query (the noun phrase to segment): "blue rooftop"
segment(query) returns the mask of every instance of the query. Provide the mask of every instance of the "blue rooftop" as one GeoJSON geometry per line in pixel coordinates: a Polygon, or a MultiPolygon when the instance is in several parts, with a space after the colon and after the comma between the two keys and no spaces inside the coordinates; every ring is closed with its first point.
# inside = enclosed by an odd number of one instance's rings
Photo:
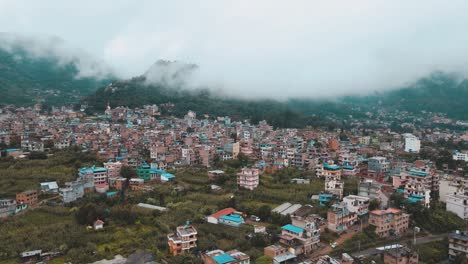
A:
{"type": "Polygon", "coordinates": [[[216,263],[221,264],[229,263],[230,262],[235,261],[235,259],[231,256],[225,253],[224,254],[218,255],[213,257],[213,259],[216,263]]]}
{"type": "Polygon", "coordinates": [[[7,151],[5,152],[15,152],[20,150],[17,148],[10,148],[5,150],[7,151]]]}
{"type": "Polygon", "coordinates": [[[331,165],[326,162],[324,164],[323,162],[323,167],[326,169],[332,170],[336,170],[340,169],[340,166],[336,165],[331,165]]]}
{"type": "Polygon", "coordinates": [[[239,223],[243,223],[244,221],[244,220],[240,215],[234,214],[229,214],[231,215],[222,216],[219,218],[227,221],[229,221],[239,223]]]}
{"type": "Polygon", "coordinates": [[[426,177],[427,175],[428,174],[423,172],[417,171],[409,171],[409,174],[415,176],[426,177]]]}
{"type": "Polygon", "coordinates": [[[79,172],[80,174],[87,173],[91,173],[106,172],[107,170],[106,168],[100,167],[95,167],[93,166],[88,168],[88,167],[81,168],[79,172]]]}
{"type": "Polygon", "coordinates": [[[150,170],[150,174],[151,173],[163,174],[167,172],[166,171],[161,169],[155,168],[151,168],[150,170]]]}
{"type": "Polygon", "coordinates": [[[167,178],[168,179],[172,179],[176,177],[172,174],[168,173],[164,173],[162,174],[161,175],[161,176],[167,178]]]}
{"type": "Polygon", "coordinates": [[[282,229],[283,229],[290,232],[299,234],[300,233],[304,232],[304,229],[290,224],[288,224],[282,227],[282,229]]]}

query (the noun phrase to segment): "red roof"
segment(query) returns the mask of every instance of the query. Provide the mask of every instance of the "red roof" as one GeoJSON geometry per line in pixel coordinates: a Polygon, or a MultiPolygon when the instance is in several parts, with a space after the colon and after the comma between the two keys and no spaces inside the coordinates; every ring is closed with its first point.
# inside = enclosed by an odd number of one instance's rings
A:
{"type": "Polygon", "coordinates": [[[386,214],[397,214],[401,212],[401,210],[394,208],[389,208],[386,210],[377,210],[371,211],[371,214],[381,215],[386,214]]]}
{"type": "Polygon", "coordinates": [[[107,185],[107,183],[101,183],[99,184],[95,184],[95,187],[98,188],[105,188],[107,185]]]}
{"type": "Polygon", "coordinates": [[[95,221],[94,224],[95,225],[101,225],[105,223],[101,220],[99,219],[95,221]]]}
{"type": "Polygon", "coordinates": [[[209,216],[216,218],[217,219],[218,219],[223,216],[231,214],[237,211],[233,208],[226,208],[224,209],[223,209],[209,216]]]}

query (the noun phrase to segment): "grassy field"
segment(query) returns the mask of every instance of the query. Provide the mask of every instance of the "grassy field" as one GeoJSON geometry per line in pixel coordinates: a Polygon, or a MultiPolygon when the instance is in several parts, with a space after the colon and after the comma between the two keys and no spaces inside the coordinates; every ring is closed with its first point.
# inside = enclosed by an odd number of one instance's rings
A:
{"type": "MultiPolygon", "coordinates": [[[[95,194],[87,196],[80,202],[69,207],[55,206],[46,206],[6,219],[0,226],[0,263],[19,262],[18,255],[24,251],[38,249],[63,252],[63,256],[55,259],[53,263],[61,263],[73,260],[73,263],[85,263],[105,258],[109,259],[118,254],[126,256],[138,249],[145,249],[154,253],[158,259],[170,259],[170,263],[186,263],[191,261],[197,263],[198,259],[169,258],[166,235],[172,232],[176,226],[182,225],[189,219],[199,231],[198,251],[216,248],[227,250],[236,248],[249,254],[253,260],[261,256],[263,252],[263,247],[275,242],[275,238],[257,236],[250,239],[246,236],[253,231],[253,226],[247,225],[238,228],[209,224],[204,221],[204,217],[220,209],[231,206],[248,214],[254,214],[263,206],[274,207],[284,202],[299,203],[311,203],[310,196],[317,193],[323,189],[323,182],[319,180],[312,180],[311,184],[301,185],[288,183],[290,178],[303,176],[299,170],[288,170],[281,173],[261,176],[261,185],[255,191],[238,190],[236,186],[235,167],[228,166],[223,168],[227,173],[223,178],[210,183],[205,169],[194,168],[176,171],[176,181],[164,184],[154,184],[155,191],[143,193],[131,193],[112,199],[101,197],[95,194]],[[76,217],[77,211],[86,205],[91,205],[103,213],[102,217],[106,223],[105,229],[99,232],[87,230],[86,225],[79,224],[76,217]],[[170,211],[162,213],[135,207],[138,202],[143,202],[168,207],[170,211]],[[221,191],[211,191],[210,184],[216,184],[222,187],[221,191]]],[[[84,162],[75,160],[72,156],[63,155],[45,160],[21,161],[0,161],[0,180],[3,194],[13,194],[18,191],[36,186],[42,180],[57,180],[61,182],[73,179],[77,169],[84,162]],[[8,173],[14,174],[9,185],[2,185],[8,180],[4,175],[8,173]]],[[[318,213],[324,213],[326,209],[317,207],[313,208],[318,213]]],[[[271,225],[269,229],[278,230],[279,224],[271,225]]]]}
{"type": "Polygon", "coordinates": [[[15,160],[7,158],[0,159],[0,197],[14,197],[16,193],[30,189],[40,189],[40,182],[51,181],[56,181],[60,184],[76,179],[77,169],[83,166],[93,164],[99,164],[97,158],[93,155],[70,150],[55,153],[47,159],[41,160],[15,160]]]}

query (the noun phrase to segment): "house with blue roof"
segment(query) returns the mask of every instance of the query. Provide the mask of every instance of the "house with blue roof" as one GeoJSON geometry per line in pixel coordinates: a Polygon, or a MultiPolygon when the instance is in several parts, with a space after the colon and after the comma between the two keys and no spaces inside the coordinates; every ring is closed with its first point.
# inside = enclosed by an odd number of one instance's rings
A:
{"type": "Polygon", "coordinates": [[[218,222],[218,223],[230,226],[237,227],[245,223],[245,222],[242,216],[241,215],[232,213],[233,214],[226,215],[219,217],[218,222]]]}
{"type": "Polygon", "coordinates": [[[292,224],[289,224],[282,226],[282,230],[279,242],[283,247],[288,248],[288,252],[293,254],[294,256],[307,255],[311,253],[313,249],[317,247],[317,246],[320,241],[319,230],[310,226],[309,220],[304,218],[298,217],[300,218],[292,217],[292,224]]]}
{"type": "Polygon", "coordinates": [[[224,251],[219,249],[215,249],[215,250],[208,251],[202,254],[202,259],[204,263],[209,264],[250,264],[250,256],[244,253],[237,250],[236,249],[225,252],[224,251]]]}
{"type": "Polygon", "coordinates": [[[328,204],[327,203],[333,199],[334,195],[330,193],[320,193],[319,196],[319,202],[320,206],[324,206],[328,204]]]}

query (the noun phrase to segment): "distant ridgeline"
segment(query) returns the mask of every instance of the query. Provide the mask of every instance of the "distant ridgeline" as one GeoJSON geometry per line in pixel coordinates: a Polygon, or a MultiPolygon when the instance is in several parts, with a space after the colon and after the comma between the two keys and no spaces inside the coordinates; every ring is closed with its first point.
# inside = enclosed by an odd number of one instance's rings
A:
{"type": "Polygon", "coordinates": [[[40,102],[46,105],[64,105],[78,102],[84,96],[94,92],[97,88],[107,84],[110,80],[100,80],[93,77],[77,78],[78,72],[76,65],[72,62],[64,64],[57,58],[52,56],[48,57],[39,57],[30,55],[27,51],[20,46],[15,47],[9,51],[2,49],[0,44],[0,104],[13,104],[17,106],[28,106],[40,102]]]}
{"type": "Polygon", "coordinates": [[[323,117],[334,117],[338,120],[346,119],[351,115],[355,118],[366,118],[365,113],[377,107],[392,110],[404,110],[416,113],[421,113],[421,111],[446,113],[448,117],[464,120],[468,120],[468,80],[460,80],[453,75],[440,73],[436,73],[426,78],[421,79],[410,86],[399,89],[367,96],[358,96],[344,97],[333,101],[314,99],[290,99],[283,102],[265,99],[249,100],[217,96],[208,89],[191,90],[183,89],[183,82],[178,82],[174,85],[170,85],[166,79],[158,82],[148,82],[146,74],[129,80],[115,82],[99,89],[84,100],[90,107],[90,111],[103,111],[109,101],[112,107],[121,106],[135,107],[147,104],[161,104],[170,102],[176,105],[170,109],[170,114],[181,117],[189,110],[202,114],[208,114],[212,116],[223,116],[228,115],[237,120],[249,119],[253,122],[264,120],[277,127],[303,127],[309,125],[330,125],[330,120],[326,121],[323,117]]]}
{"type": "Polygon", "coordinates": [[[445,113],[448,117],[468,121],[468,81],[451,74],[435,73],[403,88],[365,96],[342,97],[334,100],[308,99],[290,99],[283,101],[266,99],[250,100],[219,96],[207,89],[186,89],[185,76],[190,76],[198,67],[197,65],[163,61],[158,61],[146,72],[142,75],[131,79],[111,82],[109,77],[103,81],[93,77],[77,78],[79,72],[75,63],[62,63],[55,57],[42,57],[32,56],[19,46],[7,51],[0,48],[0,104],[13,104],[17,106],[26,106],[41,102],[46,105],[87,104],[91,112],[103,111],[109,101],[112,107],[121,106],[135,107],[147,104],[156,104],[173,103],[175,107],[163,109],[163,114],[169,114],[181,117],[190,109],[202,115],[207,114],[211,116],[230,116],[235,120],[250,119],[253,124],[261,120],[266,120],[275,127],[304,127],[308,125],[319,126],[333,126],[337,120],[346,120],[351,115],[355,118],[366,118],[365,113],[377,108],[405,110],[416,113],[423,111],[445,113]]]}

